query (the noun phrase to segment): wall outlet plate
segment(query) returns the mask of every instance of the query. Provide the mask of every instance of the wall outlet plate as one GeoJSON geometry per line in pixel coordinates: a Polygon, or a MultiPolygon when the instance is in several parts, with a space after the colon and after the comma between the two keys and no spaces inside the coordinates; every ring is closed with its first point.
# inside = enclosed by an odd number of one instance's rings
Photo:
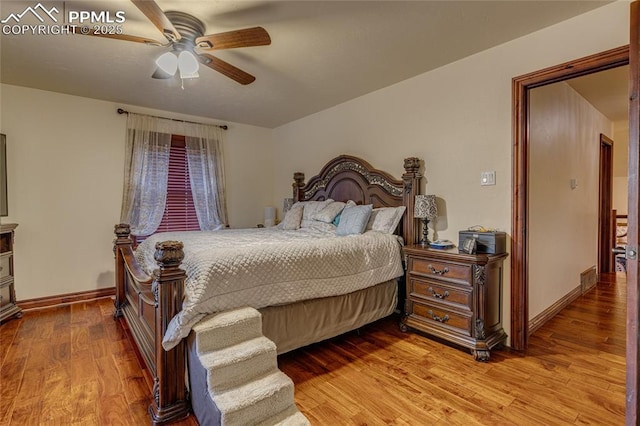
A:
{"type": "Polygon", "coordinates": [[[485,172],[481,172],[481,186],[495,185],[496,183],[496,172],[494,171],[487,171],[485,172]]]}

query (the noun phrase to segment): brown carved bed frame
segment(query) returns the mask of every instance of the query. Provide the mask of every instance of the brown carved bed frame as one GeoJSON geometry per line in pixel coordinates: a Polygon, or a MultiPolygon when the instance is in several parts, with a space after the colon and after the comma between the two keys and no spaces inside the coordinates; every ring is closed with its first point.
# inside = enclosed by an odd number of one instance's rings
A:
{"type": "MultiPolygon", "coordinates": [[[[190,412],[190,403],[185,381],[186,361],[186,349],[184,340],[168,352],[164,350],[161,343],[170,320],[181,310],[186,273],[179,268],[184,256],[182,243],[177,241],[164,241],[156,245],[155,259],[160,267],[151,276],[147,275],[137,263],[133,250],[129,224],[115,225],[116,238],[114,242],[116,289],[114,318],[123,318],[153,379],[153,400],[148,410],[153,424],[165,424],[185,418],[190,412]]],[[[422,176],[419,172],[420,159],[412,157],[404,160],[404,173],[401,180],[395,179],[388,173],[375,169],[365,161],[356,157],[343,155],[332,160],[325,165],[317,176],[312,177],[305,185],[304,173],[294,173],[293,194],[295,201],[323,200],[330,198],[341,201],[353,200],[360,204],[373,204],[374,208],[405,205],[406,209],[402,224],[402,236],[407,244],[413,244],[417,239],[418,226],[413,216],[415,195],[419,193],[420,180],[422,176]]]]}

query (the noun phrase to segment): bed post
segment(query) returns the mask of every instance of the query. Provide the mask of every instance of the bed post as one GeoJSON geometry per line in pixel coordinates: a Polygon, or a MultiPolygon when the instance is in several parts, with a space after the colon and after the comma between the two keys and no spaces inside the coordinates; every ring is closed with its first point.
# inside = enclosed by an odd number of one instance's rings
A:
{"type": "Polygon", "coordinates": [[[166,352],[162,346],[162,341],[168,325],[170,321],[182,308],[184,282],[186,277],[186,272],[179,267],[184,257],[183,243],[178,241],[164,241],[156,244],[154,257],[160,268],[153,272],[154,279],[152,289],[156,300],[155,352],[156,364],[153,391],[153,401],[149,408],[149,412],[154,425],[162,424],[178,420],[187,417],[189,413],[189,405],[185,382],[186,360],[186,347],[183,339],[173,348],[166,352]]]}
{"type": "Polygon", "coordinates": [[[124,260],[121,248],[132,245],[132,241],[130,237],[130,226],[127,224],[118,224],[114,226],[114,232],[116,235],[113,248],[115,257],[115,279],[116,291],[114,303],[114,318],[118,318],[123,316],[123,305],[125,302],[125,269],[124,260]]]}
{"type": "Polygon", "coordinates": [[[292,185],[293,189],[293,193],[294,203],[304,199],[304,195],[302,189],[305,185],[304,181],[305,177],[304,173],[300,172],[294,172],[294,182],[292,185]]]}
{"type": "Polygon", "coordinates": [[[410,245],[416,243],[419,239],[418,234],[419,228],[417,225],[417,221],[413,216],[415,201],[415,196],[420,192],[420,181],[423,175],[419,173],[420,163],[420,159],[416,157],[404,158],[404,166],[405,172],[402,176],[404,189],[403,194],[403,203],[406,207],[406,214],[404,222],[403,235],[405,239],[405,244],[410,245]]]}

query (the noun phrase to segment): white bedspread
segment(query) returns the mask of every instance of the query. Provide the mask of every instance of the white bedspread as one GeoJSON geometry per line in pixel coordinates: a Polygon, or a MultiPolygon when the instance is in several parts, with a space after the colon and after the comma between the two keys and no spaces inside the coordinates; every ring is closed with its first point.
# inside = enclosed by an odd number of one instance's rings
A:
{"type": "Polygon", "coordinates": [[[207,314],[244,306],[258,308],[310,299],[347,294],[401,276],[403,272],[400,246],[396,236],[373,231],[358,235],[336,237],[335,232],[305,228],[294,231],[285,231],[274,228],[212,231],[208,232],[175,232],[152,235],[137,247],[136,258],[148,273],[157,268],[153,255],[156,241],[176,240],[184,242],[185,258],[181,266],[186,270],[185,297],[182,310],[170,322],[162,344],[165,349],[170,349],[188,334],[194,324],[207,314]]]}

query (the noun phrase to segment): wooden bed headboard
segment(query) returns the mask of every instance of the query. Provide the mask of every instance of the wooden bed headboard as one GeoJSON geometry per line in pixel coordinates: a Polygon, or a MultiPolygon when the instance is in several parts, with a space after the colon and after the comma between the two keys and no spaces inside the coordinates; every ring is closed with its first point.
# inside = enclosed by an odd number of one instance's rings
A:
{"type": "Polygon", "coordinates": [[[357,157],[346,155],[341,155],[328,162],[321,170],[318,175],[314,176],[305,184],[305,175],[301,172],[294,173],[293,194],[294,202],[331,199],[338,201],[352,200],[359,204],[373,204],[373,208],[407,206],[402,223],[402,235],[406,244],[414,244],[418,239],[418,230],[417,221],[413,216],[415,197],[419,192],[421,174],[419,173],[420,159],[415,157],[405,158],[404,163],[405,172],[400,179],[396,179],[386,172],[374,168],[367,162],[357,157]]]}

